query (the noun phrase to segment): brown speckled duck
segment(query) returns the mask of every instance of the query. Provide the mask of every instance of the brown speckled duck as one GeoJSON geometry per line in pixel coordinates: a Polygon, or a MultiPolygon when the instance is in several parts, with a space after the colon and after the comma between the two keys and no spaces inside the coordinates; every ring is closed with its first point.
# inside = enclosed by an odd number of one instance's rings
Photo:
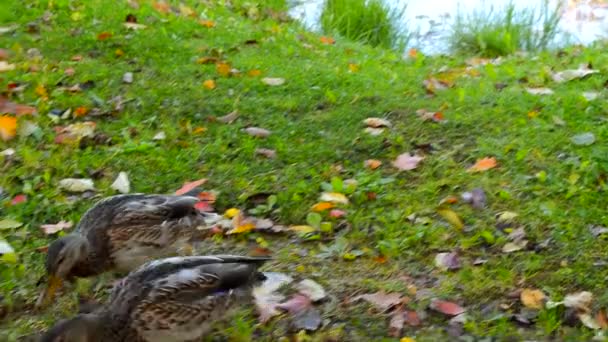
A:
{"type": "Polygon", "coordinates": [[[128,272],[150,260],[171,255],[180,249],[189,247],[189,242],[194,236],[205,235],[196,229],[204,225],[204,215],[193,207],[199,201],[196,197],[186,196],[129,194],[109,197],[98,202],[83,215],[74,232],[53,242],[47,251],[46,267],[48,278],[48,286],[39,304],[47,304],[65,279],[70,280],[76,277],[87,277],[100,274],[113,269],[119,272],[128,272]]]}
{"type": "Polygon", "coordinates": [[[266,278],[258,269],[269,257],[251,257],[228,255],[205,256],[175,257],[151,261],[130,274],[115,286],[107,305],[90,313],[78,315],[71,319],[59,322],[42,336],[41,342],[179,342],[200,340],[210,329],[213,321],[226,317],[233,308],[252,300],[251,290],[256,283],[266,278]]]}

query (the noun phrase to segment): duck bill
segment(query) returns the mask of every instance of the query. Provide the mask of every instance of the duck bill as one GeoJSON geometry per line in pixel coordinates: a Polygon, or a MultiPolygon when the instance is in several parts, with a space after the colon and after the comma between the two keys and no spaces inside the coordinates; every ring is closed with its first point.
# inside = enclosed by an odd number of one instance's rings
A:
{"type": "Polygon", "coordinates": [[[54,275],[50,275],[48,280],[48,284],[46,289],[42,295],[40,299],[39,303],[45,306],[49,304],[53,299],[57,291],[62,285],[62,279],[54,275]]]}

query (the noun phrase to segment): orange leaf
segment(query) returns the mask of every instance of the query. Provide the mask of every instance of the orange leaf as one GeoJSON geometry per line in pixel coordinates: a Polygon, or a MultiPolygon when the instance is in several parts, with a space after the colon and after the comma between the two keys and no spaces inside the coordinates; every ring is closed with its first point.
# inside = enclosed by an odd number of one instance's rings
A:
{"type": "Polygon", "coordinates": [[[2,138],[2,140],[7,141],[15,137],[16,133],[17,121],[15,117],[3,115],[1,116],[0,117],[0,138],[2,138]]]}
{"type": "Polygon", "coordinates": [[[214,80],[210,79],[208,80],[206,80],[203,82],[203,86],[208,89],[211,90],[216,88],[216,82],[214,80]]]}
{"type": "Polygon", "coordinates": [[[160,2],[155,2],[153,5],[154,9],[155,9],[159,12],[165,14],[169,12],[170,8],[169,4],[163,1],[158,1],[160,2]]]}
{"type": "Polygon", "coordinates": [[[248,76],[255,77],[259,76],[263,73],[261,71],[257,69],[254,69],[247,72],[248,76]]]}
{"type": "Polygon", "coordinates": [[[218,73],[222,76],[226,77],[230,76],[231,72],[231,66],[227,63],[221,62],[216,64],[216,69],[218,73]]]}
{"type": "Polygon", "coordinates": [[[200,192],[197,197],[200,199],[198,200],[205,201],[210,203],[214,203],[216,200],[216,196],[214,193],[210,192],[200,192]]]}
{"type": "Polygon", "coordinates": [[[387,257],[382,255],[375,257],[374,260],[377,264],[378,263],[383,264],[387,262],[387,257]]]}
{"type": "Polygon", "coordinates": [[[183,195],[203,184],[207,182],[207,179],[201,179],[199,180],[185,183],[182,187],[175,192],[176,195],[183,195]]]}
{"type": "Polygon", "coordinates": [[[497,162],[495,158],[493,157],[487,157],[485,158],[479,159],[473,166],[468,169],[469,172],[479,172],[486,171],[490,169],[494,168],[497,166],[497,162]]]}
{"type": "Polygon", "coordinates": [[[201,20],[200,19],[199,24],[207,28],[211,28],[215,27],[215,22],[210,20],[201,20]]]}
{"type": "Polygon", "coordinates": [[[382,165],[382,162],[379,160],[373,159],[372,159],[365,160],[364,165],[364,166],[372,170],[374,170],[378,168],[382,165]]]}
{"type": "Polygon", "coordinates": [[[418,56],[418,50],[414,48],[411,48],[408,52],[409,57],[413,58],[417,58],[418,56]]]}
{"type": "Polygon", "coordinates": [[[312,206],[311,210],[317,212],[319,212],[334,208],[334,204],[329,202],[320,202],[312,206]]]}
{"type": "Polygon", "coordinates": [[[97,39],[101,41],[107,40],[108,39],[112,37],[112,33],[108,32],[103,32],[99,34],[98,33],[97,39]]]}
{"type": "Polygon", "coordinates": [[[76,108],[74,112],[74,116],[77,117],[81,117],[85,116],[88,113],[89,109],[83,106],[79,106],[81,107],[76,108]]]}
{"type": "Polygon", "coordinates": [[[320,36],[320,42],[324,44],[333,44],[335,43],[335,39],[326,36],[322,36],[321,38],[320,36]]]}
{"type": "Polygon", "coordinates": [[[199,134],[203,133],[208,129],[205,127],[197,127],[193,130],[193,134],[199,134]]]}

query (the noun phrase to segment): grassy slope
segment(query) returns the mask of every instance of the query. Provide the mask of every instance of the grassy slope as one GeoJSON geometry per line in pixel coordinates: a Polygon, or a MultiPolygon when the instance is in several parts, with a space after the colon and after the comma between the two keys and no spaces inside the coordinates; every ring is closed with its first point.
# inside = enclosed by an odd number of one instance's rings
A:
{"type": "MultiPolygon", "coordinates": [[[[517,303],[506,295],[521,287],[540,288],[557,300],[569,292],[585,290],[595,293],[597,307],[607,304],[604,284],[608,270],[593,264],[606,258],[605,241],[591,236],[588,224],[607,224],[604,185],[607,163],[606,101],[587,102],[581,95],[582,90],[602,90],[605,77],[600,75],[562,85],[552,84],[546,68],[573,68],[585,61],[605,72],[607,59],[601,48],[568,49],[563,57],[543,53],[538,58],[512,57],[497,66],[480,67],[481,77],[457,79],[454,87],[428,98],[421,82],[442,66],[462,67],[465,59],[442,57],[402,61],[396,54],[338,40],[335,45],[322,45],[318,37],[292,24],[278,23],[270,18],[251,20],[217,5],[203,9],[217,26],[205,29],[194,20],[158,13],[146,4],[136,11],[121,1],[86,1],[70,10],[64,1],[55,1],[50,23],[39,23],[40,34],[25,33],[25,24],[43,16],[47,1],[12,1],[12,19],[21,25],[15,34],[0,35],[0,46],[10,48],[18,70],[1,74],[0,89],[12,82],[29,84],[19,102],[36,104],[42,114],[33,119],[42,129],[42,135],[0,143],[0,150],[10,147],[17,149],[18,160],[2,165],[3,202],[24,191],[30,197],[25,204],[1,207],[2,215],[26,222],[25,228],[0,232],[19,251],[20,266],[0,265],[3,300],[17,311],[5,318],[2,329],[10,339],[43,328],[59,316],[70,316],[74,310],[73,298],[64,298],[51,311],[41,314],[26,311],[35,296],[35,283],[43,273],[43,256],[34,249],[51,241],[39,231],[39,225],[64,219],[75,221],[92,202],[85,199],[71,205],[56,184],[65,177],[86,177],[89,170],[106,170],[95,186],[105,195],[111,194],[109,186],[119,171],[127,171],[136,192],[171,192],[187,180],[209,177],[208,186],[221,191],[217,207],[246,206],[241,195],[267,191],[278,195],[277,221],[287,224],[302,224],[310,206],[316,202],[321,184],[338,175],[331,165],[341,164],[345,170],[340,177],[359,180],[359,188],[351,197],[348,218],[352,228],[343,233],[350,248],[366,248],[389,255],[389,262],[379,266],[369,256],[352,261],[315,259],[319,244],[295,239],[266,237],[279,259],[273,269],[292,273],[300,271],[325,285],[336,299],[322,308],[330,323],[317,336],[329,335],[342,326],[346,339],[387,336],[386,317],[368,312],[366,304],[343,305],[339,302],[353,293],[382,290],[406,291],[400,276],[408,274],[438,297],[455,300],[469,308],[472,321],[465,326],[472,335],[521,336],[590,336],[588,329],[561,327],[554,311],[542,312],[534,329],[522,329],[498,315],[497,303],[517,303]],[[79,148],[54,144],[53,124],[45,114],[50,110],[94,106],[92,94],[106,101],[117,95],[133,100],[115,117],[94,118],[100,131],[112,137],[114,145],[79,148]],[[490,206],[478,212],[460,203],[454,207],[468,225],[465,232],[457,232],[433,212],[438,202],[447,195],[456,195],[475,186],[485,188],[490,206]],[[516,212],[531,241],[529,250],[508,255],[501,252],[506,237],[495,229],[495,213],[506,210],[516,212]],[[286,78],[285,86],[267,87],[256,77],[219,77],[213,65],[196,65],[197,58],[212,55],[212,50],[222,52],[222,58],[241,71],[260,69],[263,76],[286,78]],[[424,142],[437,147],[416,171],[398,173],[390,165],[390,160],[424,142]],[[434,255],[459,247],[466,266],[454,273],[439,272],[433,265],[434,255]],[[370,137],[362,131],[361,120],[371,116],[387,117],[395,127],[380,137],[370,137]],[[63,80],[68,85],[93,79],[96,87],[75,95],[63,93],[55,86],[69,66],[75,69],[75,75],[63,80]],[[501,167],[478,175],[465,172],[478,157],[496,156],[501,167]],[[443,125],[421,121],[414,113],[418,109],[442,110],[447,120],[443,125]],[[519,81],[525,78],[531,85],[548,85],[557,92],[552,96],[540,97],[527,94],[519,81]],[[587,131],[595,133],[598,142],[585,148],[572,145],[570,136],[587,131]],[[149,28],[131,33],[121,26],[127,13],[133,13],[149,28]],[[273,134],[264,140],[249,137],[240,130],[249,125],[271,129],[273,134]],[[237,109],[241,115],[236,124],[226,125],[206,120],[237,109]],[[276,149],[279,158],[270,161],[254,156],[254,149],[261,147],[276,149]],[[370,157],[385,161],[378,171],[365,170],[362,162],[370,157]],[[412,224],[406,218],[413,212],[431,218],[429,225],[412,224]],[[49,101],[40,101],[33,90],[40,83],[51,93],[49,101]],[[44,57],[38,63],[27,59],[26,50],[37,47],[44,57]],[[487,229],[497,238],[495,244],[485,244],[478,234],[487,229]],[[166,131],[167,140],[145,148],[159,130],[166,131]],[[134,84],[122,85],[122,74],[134,71],[134,84]],[[216,79],[217,88],[209,91],[201,86],[205,79],[216,79]],[[482,266],[470,265],[477,256],[490,260],[482,266]],[[112,39],[97,41],[98,33],[113,32],[112,39]],[[366,191],[378,193],[377,201],[366,201],[366,191]],[[39,64],[41,72],[25,72],[30,64],[39,64]],[[533,176],[542,170],[548,174],[544,183],[533,176]],[[360,64],[359,72],[349,72],[348,63],[360,64]],[[533,248],[550,237],[548,249],[533,248]],[[553,115],[566,121],[565,127],[554,124],[553,115]],[[84,55],[83,62],[71,62],[73,55],[84,55]],[[75,10],[83,16],[79,22],[70,17],[75,10]],[[203,134],[192,133],[197,126],[208,128],[203,134]],[[495,83],[506,83],[506,89],[496,90],[495,83]],[[540,113],[536,118],[527,117],[533,109],[540,113]],[[258,45],[242,44],[256,38],[258,45]],[[310,257],[299,257],[304,249],[310,257]],[[125,53],[117,58],[117,48],[125,53]]],[[[431,314],[423,328],[404,333],[424,341],[442,333],[447,320],[431,314]]],[[[227,329],[230,336],[247,338],[254,320],[245,314],[227,329]]],[[[281,336],[286,328],[281,320],[268,328],[260,328],[255,334],[281,336]]],[[[245,249],[256,241],[254,235],[230,240],[245,249]]],[[[414,305],[424,309],[429,299],[422,299],[414,305]]]]}

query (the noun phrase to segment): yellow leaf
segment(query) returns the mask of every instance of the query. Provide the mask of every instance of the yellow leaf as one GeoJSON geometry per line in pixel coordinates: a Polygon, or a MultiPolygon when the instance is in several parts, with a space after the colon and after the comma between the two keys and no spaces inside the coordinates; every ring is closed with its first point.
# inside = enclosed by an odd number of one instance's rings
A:
{"type": "Polygon", "coordinates": [[[458,215],[452,210],[448,209],[441,209],[437,210],[437,211],[439,215],[440,215],[453,226],[458,229],[463,229],[464,225],[462,221],[458,215]]]}
{"type": "Polygon", "coordinates": [[[193,130],[193,134],[199,134],[203,133],[207,131],[207,128],[205,127],[197,127],[193,130]]]}
{"type": "Polygon", "coordinates": [[[538,117],[539,113],[538,111],[534,110],[527,113],[528,118],[532,119],[538,117]]]}
{"type": "Polygon", "coordinates": [[[400,342],[414,342],[416,341],[412,338],[408,337],[404,337],[400,339],[400,342]]]}
{"type": "Polygon", "coordinates": [[[200,20],[199,23],[201,25],[208,28],[213,28],[215,26],[215,22],[214,22],[210,20],[200,20]]]}
{"type": "Polygon", "coordinates": [[[234,234],[243,233],[247,233],[251,231],[255,228],[255,224],[251,222],[246,222],[242,224],[237,226],[231,230],[226,233],[229,234],[234,234]]]}
{"type": "Polygon", "coordinates": [[[230,208],[225,211],[224,216],[228,218],[232,218],[239,214],[240,212],[240,210],[236,208],[230,208]]]}
{"type": "Polygon", "coordinates": [[[321,201],[327,202],[344,204],[348,204],[349,202],[348,198],[344,195],[340,193],[332,192],[323,192],[320,198],[321,201]]]}
{"type": "Polygon", "coordinates": [[[348,67],[349,71],[353,73],[358,72],[360,70],[360,66],[358,64],[350,63],[349,62],[348,67]]]}
{"type": "Polygon", "coordinates": [[[216,88],[216,84],[215,81],[210,79],[211,80],[206,80],[203,82],[203,86],[208,89],[211,90],[216,88]]]}
{"type": "Polygon", "coordinates": [[[1,116],[0,117],[0,138],[2,138],[2,140],[7,141],[15,137],[16,133],[17,124],[17,120],[15,117],[3,115],[1,116]]]}
{"type": "Polygon", "coordinates": [[[520,298],[523,305],[528,308],[535,309],[542,309],[544,305],[544,301],[546,298],[545,294],[541,291],[536,289],[523,289],[520,295],[520,298]]]}
{"type": "Polygon", "coordinates": [[[329,202],[320,202],[312,206],[311,210],[317,212],[319,212],[334,208],[334,204],[329,202]]]}
{"type": "Polygon", "coordinates": [[[45,100],[48,99],[48,93],[46,89],[43,85],[39,84],[35,89],[35,93],[41,98],[45,100]]]}
{"type": "Polygon", "coordinates": [[[493,157],[488,157],[480,159],[479,159],[473,166],[468,169],[468,172],[480,172],[488,170],[493,168],[497,166],[497,162],[495,158],[493,157]]]}
{"type": "Polygon", "coordinates": [[[290,225],[289,230],[300,233],[308,233],[315,232],[316,230],[314,227],[306,225],[294,225],[296,226],[291,226],[290,225]]]}
{"type": "Polygon", "coordinates": [[[216,69],[218,73],[222,76],[226,77],[230,75],[231,73],[231,66],[227,63],[221,62],[216,64],[216,69]]]}
{"type": "Polygon", "coordinates": [[[115,52],[116,57],[121,57],[125,54],[123,50],[120,49],[116,49],[115,52]]]}
{"type": "Polygon", "coordinates": [[[260,70],[256,69],[254,69],[247,72],[248,76],[252,77],[256,77],[261,75],[262,74],[260,70]]]}
{"type": "Polygon", "coordinates": [[[179,8],[181,15],[188,17],[188,16],[192,17],[197,15],[196,14],[195,11],[191,8],[185,5],[180,3],[179,8]]]}

